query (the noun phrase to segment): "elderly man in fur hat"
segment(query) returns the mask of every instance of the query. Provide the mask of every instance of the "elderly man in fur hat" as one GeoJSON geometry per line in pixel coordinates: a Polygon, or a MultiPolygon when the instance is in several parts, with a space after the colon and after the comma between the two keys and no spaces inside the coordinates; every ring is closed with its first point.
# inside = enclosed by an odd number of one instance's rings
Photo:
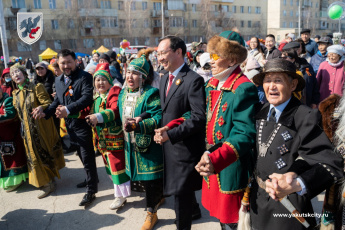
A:
{"type": "Polygon", "coordinates": [[[208,43],[207,49],[210,53],[211,59],[210,63],[213,77],[206,84],[207,117],[206,134],[206,146],[207,150],[196,167],[196,169],[204,178],[202,188],[202,204],[210,213],[210,215],[219,219],[222,230],[230,229],[232,230],[237,229],[237,225],[239,216],[239,211],[247,184],[254,167],[254,154],[252,150],[254,147],[255,133],[254,114],[254,106],[258,101],[258,94],[255,86],[242,72],[239,65],[247,58],[247,50],[241,45],[242,41],[238,33],[231,31],[226,31],[217,36],[212,37],[208,43]]]}
{"type": "Polygon", "coordinates": [[[341,157],[333,151],[333,147],[320,125],[321,116],[319,112],[301,104],[291,93],[304,89],[305,80],[296,73],[296,68],[291,62],[281,59],[275,59],[267,62],[264,67],[264,72],[255,76],[252,80],[259,85],[263,85],[266,97],[268,101],[256,115],[256,122],[257,136],[256,140],[257,160],[250,196],[250,212],[252,228],[256,230],[275,229],[292,229],[296,230],[313,229],[316,224],[314,213],[311,203],[311,199],[342,178],[342,171],[343,163],[341,157]],[[278,217],[274,215],[283,215],[278,217]]]}

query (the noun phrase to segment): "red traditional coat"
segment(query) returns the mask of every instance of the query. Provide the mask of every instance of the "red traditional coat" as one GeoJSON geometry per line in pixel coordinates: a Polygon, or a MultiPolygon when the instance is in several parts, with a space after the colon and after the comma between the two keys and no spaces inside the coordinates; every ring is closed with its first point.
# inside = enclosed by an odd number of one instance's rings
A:
{"type": "Polygon", "coordinates": [[[254,155],[252,151],[255,139],[254,110],[254,105],[258,102],[257,89],[241,71],[238,66],[224,83],[220,90],[217,90],[219,80],[215,78],[210,79],[206,85],[207,107],[208,115],[212,114],[212,117],[208,116],[208,120],[206,130],[207,145],[220,145],[220,147],[209,154],[210,159],[215,169],[215,174],[208,177],[204,177],[202,189],[202,204],[210,213],[210,215],[219,219],[221,223],[238,223],[238,212],[240,208],[243,195],[254,166],[253,163],[254,155]]]}

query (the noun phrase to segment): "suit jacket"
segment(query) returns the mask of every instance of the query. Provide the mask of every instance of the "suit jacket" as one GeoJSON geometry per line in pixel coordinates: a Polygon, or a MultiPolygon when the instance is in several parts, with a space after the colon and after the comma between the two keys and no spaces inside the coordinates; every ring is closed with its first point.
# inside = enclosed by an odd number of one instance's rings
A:
{"type": "MultiPolygon", "coordinates": [[[[282,113],[278,121],[282,125],[276,135],[267,151],[265,157],[258,156],[257,164],[255,174],[264,181],[273,173],[283,174],[289,172],[294,172],[299,176],[306,186],[307,193],[301,196],[296,193],[289,194],[288,198],[300,213],[314,213],[311,203],[311,199],[343,177],[342,169],[343,167],[343,160],[337,153],[333,152],[333,148],[329,140],[323,131],[320,124],[321,116],[318,110],[313,110],[308,107],[303,105],[293,96],[290,101],[282,113]]],[[[306,228],[294,218],[279,218],[272,216],[276,213],[283,214],[289,214],[288,210],[281,204],[271,199],[263,188],[258,187],[257,181],[253,182],[250,195],[251,215],[252,224],[254,229],[292,229],[297,230],[306,228]]],[[[257,124],[257,129],[263,119],[262,142],[267,142],[271,133],[277,125],[276,123],[267,121],[267,115],[269,111],[269,103],[267,103],[256,116],[257,124]]],[[[315,225],[315,218],[311,217],[305,219],[311,224],[311,230],[315,225]]],[[[257,132],[257,139],[260,135],[258,129],[257,132]]],[[[257,149],[259,149],[259,145],[257,140],[257,149]]]]}
{"type": "Polygon", "coordinates": [[[46,119],[55,114],[56,108],[60,105],[66,106],[70,113],[68,117],[65,120],[67,129],[72,138],[71,132],[77,133],[81,135],[85,134],[90,135],[91,129],[84,119],[77,119],[79,112],[84,110],[88,107],[91,107],[93,103],[93,80],[92,75],[76,67],[76,69],[71,75],[71,79],[68,84],[65,85],[64,78],[63,74],[55,79],[55,83],[56,95],[51,105],[44,111],[46,115],[46,119]],[[69,89],[72,89],[73,91],[72,95],[68,94],[69,89]],[[87,131],[87,133],[84,132],[87,131]]]}
{"type": "Polygon", "coordinates": [[[205,136],[206,118],[205,113],[206,103],[205,96],[204,81],[202,77],[193,71],[185,64],[176,77],[166,98],[166,90],[168,82],[168,73],[163,76],[160,83],[160,95],[163,117],[162,122],[162,126],[164,126],[173,120],[182,117],[186,112],[191,111],[190,118],[185,120],[182,124],[168,131],[169,140],[163,144],[164,156],[164,195],[177,195],[201,189],[202,182],[202,178],[197,172],[194,167],[199,161],[205,149],[205,136]]]}

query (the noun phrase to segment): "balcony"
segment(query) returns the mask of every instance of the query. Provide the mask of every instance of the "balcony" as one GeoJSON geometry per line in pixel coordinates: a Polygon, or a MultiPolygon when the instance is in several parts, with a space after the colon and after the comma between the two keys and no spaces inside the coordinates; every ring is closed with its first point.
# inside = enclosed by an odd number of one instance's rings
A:
{"type": "Polygon", "coordinates": [[[79,16],[84,17],[117,17],[118,15],[118,11],[115,9],[91,9],[83,8],[79,10],[78,11],[79,16]]]}
{"type": "MultiPolygon", "coordinates": [[[[162,15],[162,11],[160,10],[151,10],[151,15],[150,13],[151,17],[161,17],[162,15]]],[[[168,17],[169,15],[168,10],[164,10],[164,17],[168,17]]]]}
{"type": "Polygon", "coordinates": [[[215,11],[217,12],[213,12],[213,16],[216,18],[231,18],[231,12],[219,12],[215,11]]]}

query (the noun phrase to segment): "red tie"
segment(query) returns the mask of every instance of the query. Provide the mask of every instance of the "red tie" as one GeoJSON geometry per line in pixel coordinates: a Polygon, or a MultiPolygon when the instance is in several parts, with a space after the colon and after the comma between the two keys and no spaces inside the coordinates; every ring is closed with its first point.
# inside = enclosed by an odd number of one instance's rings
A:
{"type": "Polygon", "coordinates": [[[166,96],[167,96],[173,81],[174,77],[174,75],[170,74],[169,75],[169,84],[166,92],[166,96]]]}

